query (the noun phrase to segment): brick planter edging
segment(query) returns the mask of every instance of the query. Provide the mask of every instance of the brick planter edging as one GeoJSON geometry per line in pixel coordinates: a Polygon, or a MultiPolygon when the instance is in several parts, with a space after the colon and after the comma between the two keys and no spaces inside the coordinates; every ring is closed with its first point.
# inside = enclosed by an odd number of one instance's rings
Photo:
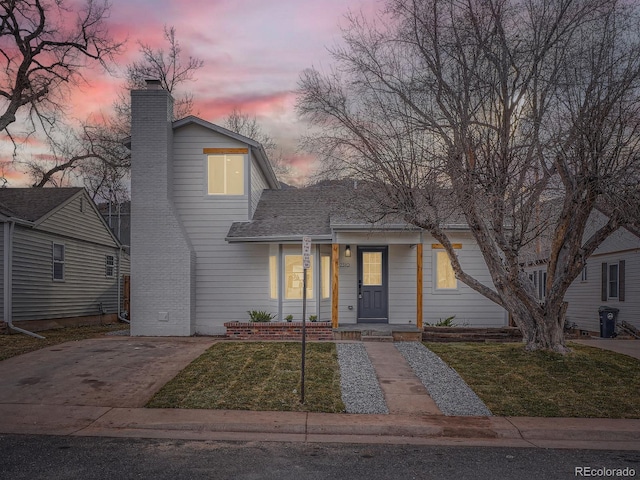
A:
{"type": "MultiPolygon", "coordinates": [[[[228,322],[224,324],[227,331],[226,336],[228,339],[239,340],[300,340],[302,333],[302,322],[228,322]]],[[[306,322],[306,339],[314,341],[323,340],[333,340],[333,332],[330,322],[306,322]]]]}

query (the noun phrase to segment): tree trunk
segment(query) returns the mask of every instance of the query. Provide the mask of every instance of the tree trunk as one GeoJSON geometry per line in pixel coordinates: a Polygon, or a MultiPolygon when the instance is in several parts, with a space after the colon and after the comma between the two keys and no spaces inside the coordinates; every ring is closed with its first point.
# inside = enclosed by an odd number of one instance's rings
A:
{"type": "Polygon", "coordinates": [[[526,351],[547,350],[558,353],[565,354],[571,350],[565,345],[564,328],[567,308],[568,304],[564,302],[557,306],[545,305],[532,312],[525,305],[521,305],[511,312],[516,324],[520,329],[523,335],[523,340],[526,351]]]}

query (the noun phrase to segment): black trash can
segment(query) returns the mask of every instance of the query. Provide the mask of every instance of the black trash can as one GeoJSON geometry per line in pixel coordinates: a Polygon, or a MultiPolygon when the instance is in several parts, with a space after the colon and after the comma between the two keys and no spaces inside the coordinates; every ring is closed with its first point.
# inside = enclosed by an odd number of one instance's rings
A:
{"type": "Polygon", "coordinates": [[[611,307],[605,306],[601,306],[599,309],[600,329],[600,333],[602,338],[612,338],[616,336],[615,330],[619,309],[611,307]]]}

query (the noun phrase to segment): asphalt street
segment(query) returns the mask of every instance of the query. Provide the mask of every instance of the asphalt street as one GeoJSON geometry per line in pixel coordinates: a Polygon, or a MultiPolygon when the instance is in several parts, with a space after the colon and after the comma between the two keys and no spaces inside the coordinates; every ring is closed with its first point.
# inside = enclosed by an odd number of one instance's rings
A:
{"type": "Polygon", "coordinates": [[[97,479],[275,479],[279,480],[328,479],[365,479],[369,480],[408,479],[499,479],[504,480],[602,478],[640,478],[640,451],[613,451],[435,446],[234,442],[196,441],[19,435],[0,435],[0,478],[16,480],[97,479]],[[590,472],[589,477],[576,474],[576,468],[582,468],[581,472],[590,472]],[[599,469],[610,469],[604,476],[595,476],[599,469]],[[606,475],[626,469],[627,475],[606,475]]]}

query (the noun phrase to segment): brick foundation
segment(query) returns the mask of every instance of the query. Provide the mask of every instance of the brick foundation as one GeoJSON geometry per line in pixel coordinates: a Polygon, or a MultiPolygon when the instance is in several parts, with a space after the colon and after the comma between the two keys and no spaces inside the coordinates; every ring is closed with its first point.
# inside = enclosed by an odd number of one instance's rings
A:
{"type": "MultiPolygon", "coordinates": [[[[234,340],[288,340],[295,341],[301,339],[302,329],[302,322],[228,322],[224,324],[227,330],[226,338],[234,340]]],[[[333,334],[330,322],[306,322],[306,336],[307,340],[315,341],[326,340],[333,340],[333,334]]]]}

